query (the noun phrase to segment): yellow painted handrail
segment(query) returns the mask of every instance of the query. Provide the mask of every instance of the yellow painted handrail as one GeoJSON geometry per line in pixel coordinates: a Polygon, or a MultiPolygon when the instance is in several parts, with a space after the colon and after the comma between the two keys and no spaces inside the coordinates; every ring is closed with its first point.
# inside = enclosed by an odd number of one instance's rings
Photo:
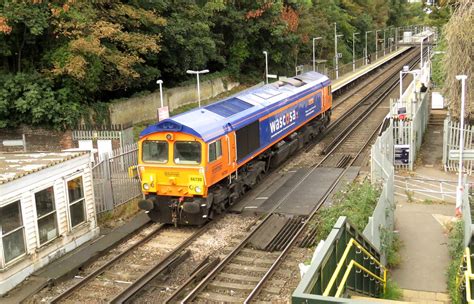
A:
{"type": "Polygon", "coordinates": [[[386,280],[385,271],[384,273],[384,277],[383,279],[366,268],[357,262],[353,260],[352,259],[348,267],[345,272],[342,280],[338,287],[338,288],[335,295],[336,298],[340,297],[340,296],[344,290],[344,287],[349,275],[351,271],[354,266],[360,269],[366,273],[384,284],[384,293],[385,291],[386,280]]]}
{"type": "Polygon", "coordinates": [[[467,303],[472,304],[474,304],[474,301],[471,296],[471,288],[470,284],[471,284],[470,280],[474,278],[474,276],[472,272],[470,254],[470,248],[466,247],[464,256],[466,260],[466,271],[464,271],[464,276],[466,292],[466,299],[467,303]]]}
{"type": "MultiPolygon", "coordinates": [[[[325,290],[324,291],[323,296],[329,296],[329,294],[344,264],[345,259],[346,260],[349,253],[353,245],[354,246],[355,246],[359,249],[380,267],[384,272],[384,277],[385,281],[383,282],[386,282],[386,268],[369,252],[353,238],[352,237],[347,245],[345,250],[339,261],[335,270],[325,290]]],[[[386,286],[385,284],[387,283],[384,283],[384,291],[386,286]]]]}

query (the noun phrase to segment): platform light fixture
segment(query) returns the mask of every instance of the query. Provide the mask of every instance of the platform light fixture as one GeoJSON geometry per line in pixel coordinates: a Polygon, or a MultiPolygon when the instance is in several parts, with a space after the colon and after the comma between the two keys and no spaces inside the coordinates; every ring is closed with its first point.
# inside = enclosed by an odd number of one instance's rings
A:
{"type": "Polygon", "coordinates": [[[356,32],[358,33],[355,33],[354,31],[353,35],[353,39],[352,43],[353,42],[352,55],[353,61],[352,59],[353,63],[353,71],[355,71],[355,36],[361,33],[356,32]]]}
{"type": "Polygon", "coordinates": [[[456,194],[456,211],[455,209],[456,216],[460,217],[462,214],[462,197],[464,189],[462,182],[463,168],[463,161],[464,139],[464,119],[465,103],[465,99],[466,83],[467,75],[456,75],[456,79],[461,81],[461,101],[460,124],[460,136],[459,143],[460,141],[459,156],[458,181],[458,184],[456,194]]]}
{"type": "Polygon", "coordinates": [[[265,83],[268,84],[268,53],[267,51],[263,51],[263,53],[265,57],[265,83]]]}
{"type": "Polygon", "coordinates": [[[342,34],[338,35],[337,34],[337,25],[338,24],[334,23],[334,28],[335,46],[335,66],[336,78],[337,80],[339,75],[338,70],[338,58],[337,45],[337,41],[338,37],[342,37],[343,36],[342,34]]]}
{"type": "Polygon", "coordinates": [[[376,57],[375,59],[377,62],[378,58],[378,32],[382,31],[380,30],[376,30],[375,33],[375,47],[376,57]]]}
{"type": "Polygon", "coordinates": [[[160,101],[161,107],[162,109],[164,105],[163,104],[163,100],[162,87],[163,81],[160,79],[155,82],[159,85],[160,95],[160,101]]]}
{"type": "Polygon", "coordinates": [[[414,76],[415,77],[422,72],[419,69],[410,71],[409,68],[409,66],[404,66],[402,70],[400,72],[399,93],[399,103],[401,103],[403,92],[403,74],[413,74],[414,76]]]}
{"type": "Polygon", "coordinates": [[[366,31],[365,34],[365,63],[367,66],[368,62],[368,53],[367,38],[367,34],[373,32],[371,31],[366,31]]]}
{"type": "Polygon", "coordinates": [[[323,38],[321,37],[316,37],[312,39],[312,47],[313,63],[313,72],[315,72],[315,65],[316,61],[315,56],[315,41],[323,38]]]}
{"type": "Polygon", "coordinates": [[[190,70],[187,70],[186,73],[189,74],[193,74],[197,75],[197,86],[198,102],[198,106],[201,107],[200,90],[200,80],[199,75],[202,74],[209,73],[209,70],[207,69],[203,70],[197,71],[190,70]]]}

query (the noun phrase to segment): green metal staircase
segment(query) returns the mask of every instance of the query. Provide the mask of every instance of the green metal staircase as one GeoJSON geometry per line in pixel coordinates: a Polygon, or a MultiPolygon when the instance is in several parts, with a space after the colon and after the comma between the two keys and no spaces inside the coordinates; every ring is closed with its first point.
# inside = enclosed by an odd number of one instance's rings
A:
{"type": "Polygon", "coordinates": [[[340,217],[326,240],[315,261],[302,279],[292,296],[292,303],[335,303],[358,302],[349,298],[350,294],[356,294],[379,299],[385,291],[387,270],[381,262],[381,253],[344,217],[340,217]]]}

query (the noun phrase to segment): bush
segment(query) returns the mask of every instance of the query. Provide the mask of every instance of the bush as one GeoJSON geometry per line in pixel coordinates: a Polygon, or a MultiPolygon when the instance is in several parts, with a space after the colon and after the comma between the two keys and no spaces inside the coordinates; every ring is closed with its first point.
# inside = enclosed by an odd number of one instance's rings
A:
{"type": "Polygon", "coordinates": [[[318,213],[316,219],[316,223],[318,227],[318,239],[325,239],[332,229],[339,216],[346,216],[359,231],[363,231],[368,222],[368,219],[372,214],[380,195],[380,190],[368,181],[365,181],[361,183],[353,183],[348,185],[342,190],[335,194],[333,198],[333,205],[322,208],[318,213]]]}
{"type": "Polygon", "coordinates": [[[447,272],[448,285],[448,289],[449,295],[453,304],[458,304],[462,303],[461,298],[461,294],[457,284],[457,280],[461,261],[464,251],[464,222],[460,220],[455,222],[449,234],[449,242],[448,246],[451,259],[447,272]]]}

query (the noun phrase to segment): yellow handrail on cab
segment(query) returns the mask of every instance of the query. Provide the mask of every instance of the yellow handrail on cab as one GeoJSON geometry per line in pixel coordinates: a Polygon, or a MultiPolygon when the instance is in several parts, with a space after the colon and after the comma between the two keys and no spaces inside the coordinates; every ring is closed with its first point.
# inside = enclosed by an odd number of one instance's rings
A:
{"type": "Polygon", "coordinates": [[[386,282],[385,271],[384,274],[384,278],[382,278],[372,272],[357,262],[353,260],[352,259],[348,267],[345,272],[342,280],[338,287],[338,288],[335,295],[336,298],[340,297],[344,289],[345,284],[351,271],[354,266],[360,269],[366,273],[384,284],[384,289],[385,287],[386,282]]]}
{"type": "Polygon", "coordinates": [[[354,246],[355,246],[359,249],[379,266],[384,272],[384,291],[385,293],[386,283],[386,269],[378,260],[374,258],[372,254],[366,250],[363,246],[358,243],[355,239],[351,238],[348,244],[347,245],[345,250],[339,261],[335,270],[325,290],[324,291],[323,296],[329,296],[329,294],[344,264],[345,259],[346,260],[349,253],[353,245],[354,246]]]}

